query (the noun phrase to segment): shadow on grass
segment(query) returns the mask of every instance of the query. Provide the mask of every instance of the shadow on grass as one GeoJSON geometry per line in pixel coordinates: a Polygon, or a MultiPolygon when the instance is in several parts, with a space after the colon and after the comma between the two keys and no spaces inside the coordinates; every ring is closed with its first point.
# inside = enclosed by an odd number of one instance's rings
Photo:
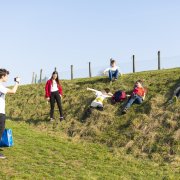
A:
{"type": "Polygon", "coordinates": [[[7,119],[9,119],[13,121],[20,122],[24,122],[28,124],[32,124],[36,125],[42,123],[43,122],[47,123],[51,120],[47,119],[49,118],[47,117],[40,119],[26,119],[26,120],[22,118],[15,117],[7,116],[7,119]]]}

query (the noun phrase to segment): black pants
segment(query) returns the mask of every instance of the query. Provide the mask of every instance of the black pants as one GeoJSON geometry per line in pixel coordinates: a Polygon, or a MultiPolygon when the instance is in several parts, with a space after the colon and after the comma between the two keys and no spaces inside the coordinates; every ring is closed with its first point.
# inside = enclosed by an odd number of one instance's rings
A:
{"type": "Polygon", "coordinates": [[[61,102],[61,98],[58,91],[54,91],[56,92],[51,92],[50,103],[50,109],[51,107],[50,112],[50,118],[54,118],[54,114],[55,100],[57,103],[60,115],[60,117],[63,117],[62,108],[61,102]]]}
{"type": "Polygon", "coordinates": [[[5,128],[5,121],[6,117],[5,114],[1,114],[0,112],[0,140],[1,138],[5,128]]]}
{"type": "Polygon", "coordinates": [[[176,94],[176,95],[179,99],[180,95],[180,89],[176,94]]]}

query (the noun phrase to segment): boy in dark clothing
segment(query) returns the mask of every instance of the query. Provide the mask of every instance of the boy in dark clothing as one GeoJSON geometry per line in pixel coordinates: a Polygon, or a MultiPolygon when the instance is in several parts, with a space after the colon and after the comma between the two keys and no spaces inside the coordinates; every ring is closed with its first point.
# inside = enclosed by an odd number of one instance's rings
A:
{"type": "Polygon", "coordinates": [[[175,90],[171,99],[170,101],[169,99],[169,103],[177,102],[178,99],[180,99],[180,84],[175,90]]]}

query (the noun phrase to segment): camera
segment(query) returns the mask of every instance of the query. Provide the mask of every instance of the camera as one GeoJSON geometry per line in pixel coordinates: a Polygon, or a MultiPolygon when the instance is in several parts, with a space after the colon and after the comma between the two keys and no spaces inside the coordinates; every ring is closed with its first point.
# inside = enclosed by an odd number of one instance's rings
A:
{"type": "Polygon", "coordinates": [[[14,80],[15,82],[19,83],[20,79],[19,77],[15,77],[14,80]]]}

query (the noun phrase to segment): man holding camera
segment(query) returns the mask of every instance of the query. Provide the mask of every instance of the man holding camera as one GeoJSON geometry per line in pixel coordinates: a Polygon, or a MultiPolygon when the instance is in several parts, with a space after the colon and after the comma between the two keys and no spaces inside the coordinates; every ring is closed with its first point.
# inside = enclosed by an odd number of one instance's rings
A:
{"type": "MultiPolygon", "coordinates": [[[[13,88],[12,89],[4,87],[2,84],[3,82],[7,82],[9,73],[10,72],[5,69],[0,69],[0,140],[1,138],[5,128],[5,118],[6,120],[5,111],[5,95],[8,94],[15,94],[17,90],[20,80],[20,78],[18,77],[14,78],[15,84],[13,88]]],[[[4,159],[5,157],[4,155],[0,154],[0,159],[4,159]]]]}

